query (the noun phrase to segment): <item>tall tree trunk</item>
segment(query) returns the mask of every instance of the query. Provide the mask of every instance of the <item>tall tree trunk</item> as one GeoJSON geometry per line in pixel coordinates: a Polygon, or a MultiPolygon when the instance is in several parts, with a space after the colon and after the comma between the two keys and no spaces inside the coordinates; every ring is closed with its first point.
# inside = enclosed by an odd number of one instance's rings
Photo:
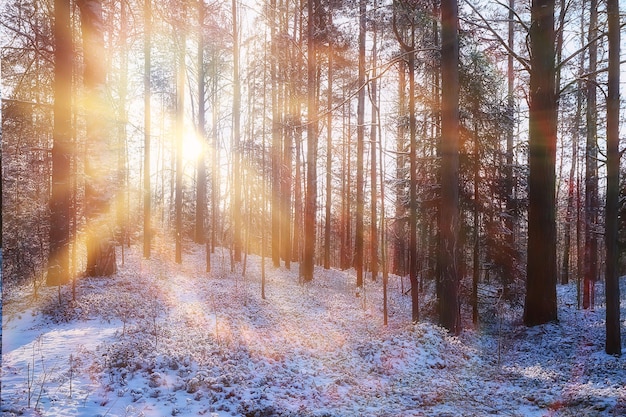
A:
{"type": "Polygon", "coordinates": [[[598,173],[597,160],[598,156],[597,133],[597,95],[596,91],[597,79],[596,73],[597,67],[597,56],[598,46],[596,41],[598,20],[597,0],[590,0],[590,10],[588,40],[589,44],[589,74],[587,84],[587,106],[586,115],[587,135],[585,159],[585,239],[584,262],[583,309],[593,308],[593,295],[595,284],[598,278],[598,250],[597,227],[599,206],[598,201],[598,173]]]}
{"type": "MultiPolygon", "coordinates": [[[[377,142],[378,116],[377,93],[377,74],[376,70],[377,64],[377,38],[376,19],[372,19],[372,79],[370,83],[371,87],[370,93],[371,107],[370,153],[371,159],[370,183],[371,195],[370,243],[370,257],[372,280],[376,281],[378,273],[378,256],[377,203],[377,155],[376,150],[377,142]]],[[[378,9],[376,0],[374,2],[374,10],[378,9]]]]}
{"type": "Polygon", "coordinates": [[[177,62],[177,86],[176,125],[176,136],[175,140],[176,144],[175,179],[175,263],[182,263],[182,237],[183,233],[182,226],[182,211],[183,185],[182,181],[183,177],[183,148],[184,126],[184,95],[186,66],[185,61],[185,53],[186,37],[182,28],[178,28],[181,31],[179,40],[177,62]]]}
{"type": "Polygon", "coordinates": [[[619,188],[619,165],[620,161],[619,142],[619,122],[620,100],[619,96],[620,82],[620,35],[619,4],[618,0],[607,0],[609,57],[607,112],[607,184],[605,237],[606,241],[606,258],[605,285],[606,307],[606,339],[605,350],[607,354],[621,355],[620,314],[620,294],[618,268],[618,210],[619,188]]]}
{"type": "MultiPolygon", "coordinates": [[[[509,53],[507,59],[507,113],[509,120],[506,136],[506,168],[505,172],[506,178],[506,210],[507,214],[505,222],[506,230],[506,241],[510,254],[505,261],[505,268],[502,279],[504,297],[508,299],[509,285],[515,276],[516,260],[516,255],[515,223],[516,215],[515,210],[514,185],[515,181],[513,173],[514,132],[515,128],[514,105],[515,107],[514,88],[514,82],[515,78],[514,67],[514,58],[512,53],[509,53]]],[[[514,30],[515,4],[515,0],[509,0],[508,29],[508,46],[511,51],[514,51],[515,39],[514,30]]]]}
{"type": "MultiPolygon", "coordinates": [[[[332,41],[329,41],[328,58],[328,75],[327,98],[327,117],[326,170],[326,192],[325,223],[324,260],[324,269],[330,269],[331,225],[331,208],[332,186],[332,118],[333,96],[332,88],[333,80],[333,46],[332,41]]],[[[328,25],[332,28],[332,4],[329,2],[328,19],[328,25]]]]}
{"type": "Polygon", "coordinates": [[[304,252],[301,266],[302,270],[301,275],[305,282],[313,280],[314,262],[314,256],[316,237],[317,180],[318,121],[317,96],[317,50],[316,45],[317,15],[319,11],[319,1],[308,1],[308,19],[307,42],[308,51],[307,74],[308,78],[307,83],[308,94],[307,103],[307,137],[306,180],[304,227],[304,252]]]}
{"type": "Polygon", "coordinates": [[[555,191],[556,135],[555,58],[554,0],[533,0],[531,7],[530,47],[531,53],[529,120],[529,171],[528,252],[524,321],[526,325],[531,326],[557,320],[556,285],[556,254],[555,191]]]}
{"type": "Polygon", "coordinates": [[[81,29],[83,38],[84,68],[84,82],[86,98],[86,148],[85,171],[85,213],[88,225],[86,276],[111,276],[117,271],[115,248],[113,238],[113,221],[108,214],[115,199],[115,153],[107,136],[107,117],[110,113],[105,102],[106,67],[103,63],[103,57],[105,53],[101,0],[80,0],[78,4],[81,12],[81,29]]]}
{"type": "Polygon", "coordinates": [[[149,259],[151,255],[151,165],[151,157],[150,153],[151,141],[151,39],[152,21],[151,0],[144,0],[144,103],[144,170],[143,193],[143,213],[144,217],[143,222],[143,254],[144,258],[149,259]]]}
{"type": "Polygon", "coordinates": [[[205,242],[205,229],[207,198],[207,174],[205,162],[205,137],[206,133],[205,128],[205,99],[206,101],[205,86],[204,53],[204,37],[203,33],[205,9],[204,0],[198,0],[198,49],[197,53],[198,67],[197,79],[198,87],[198,116],[197,120],[198,126],[198,132],[202,145],[197,161],[196,199],[195,222],[195,234],[194,238],[195,242],[201,244],[205,242]]]}
{"type": "Polygon", "coordinates": [[[459,57],[458,22],[458,5],[456,0],[442,0],[441,5],[442,27],[441,37],[442,81],[442,94],[441,185],[441,199],[439,223],[440,242],[439,255],[440,259],[439,266],[441,285],[441,296],[439,300],[439,323],[453,333],[457,335],[460,331],[460,309],[458,292],[459,280],[457,267],[459,258],[459,211],[458,207],[459,199],[459,75],[458,71],[459,57]]]}
{"type": "Polygon", "coordinates": [[[241,225],[242,221],[241,216],[242,196],[241,187],[241,141],[240,124],[241,92],[239,72],[239,33],[237,4],[236,0],[232,0],[232,10],[233,26],[232,30],[233,42],[233,95],[232,114],[233,122],[232,145],[233,171],[233,190],[231,206],[233,221],[233,239],[234,261],[239,263],[241,259],[242,242],[241,239],[241,225]]]}
{"type": "Polygon", "coordinates": [[[278,39],[276,33],[276,29],[278,26],[278,19],[276,9],[276,0],[270,0],[270,6],[271,32],[270,30],[271,44],[270,76],[272,88],[271,90],[272,106],[272,120],[271,161],[272,178],[271,219],[271,225],[272,259],[274,267],[280,267],[280,233],[281,217],[280,204],[281,182],[281,160],[280,156],[281,142],[281,125],[280,116],[279,87],[277,70],[278,52],[278,39]]]}
{"type": "Polygon", "coordinates": [[[54,54],[54,115],[52,159],[52,181],[50,203],[50,219],[48,263],[46,284],[50,286],[68,283],[70,274],[69,267],[70,223],[71,215],[70,210],[71,184],[71,140],[72,124],[71,120],[72,84],[72,65],[73,61],[71,33],[70,28],[70,9],[69,0],[55,0],[54,41],[55,45],[54,54]]]}
{"type": "Polygon", "coordinates": [[[364,116],[365,96],[365,48],[366,26],[366,0],[359,0],[359,24],[358,47],[358,69],[357,88],[359,88],[357,99],[357,150],[356,173],[356,191],[355,244],[354,267],[356,271],[356,284],[357,288],[362,288],[363,284],[364,233],[364,139],[364,127],[365,120],[364,116]]]}
{"type": "Polygon", "coordinates": [[[393,265],[393,273],[400,275],[406,275],[406,205],[405,201],[406,195],[406,149],[407,113],[406,86],[406,74],[407,66],[405,58],[398,61],[398,93],[399,97],[398,108],[399,119],[397,128],[396,149],[397,154],[396,159],[396,176],[397,180],[395,190],[396,197],[395,206],[393,265]]]}

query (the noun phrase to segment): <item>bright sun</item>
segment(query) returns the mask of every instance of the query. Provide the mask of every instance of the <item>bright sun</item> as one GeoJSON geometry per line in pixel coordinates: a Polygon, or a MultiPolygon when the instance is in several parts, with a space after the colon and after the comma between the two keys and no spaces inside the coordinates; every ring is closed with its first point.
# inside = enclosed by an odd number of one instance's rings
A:
{"type": "Polygon", "coordinates": [[[183,148],[183,162],[185,166],[188,164],[195,164],[197,161],[200,155],[204,150],[203,144],[199,137],[195,133],[187,131],[183,139],[182,150],[183,148]]]}

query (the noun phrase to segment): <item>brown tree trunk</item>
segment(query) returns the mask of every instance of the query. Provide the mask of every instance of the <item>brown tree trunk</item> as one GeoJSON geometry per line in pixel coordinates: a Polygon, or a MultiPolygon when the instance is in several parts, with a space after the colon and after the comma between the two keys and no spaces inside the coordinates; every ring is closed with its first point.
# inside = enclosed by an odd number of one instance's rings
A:
{"type": "Polygon", "coordinates": [[[556,125],[557,121],[555,89],[555,59],[554,0],[532,0],[531,12],[530,44],[531,56],[529,119],[529,170],[528,251],[526,293],[524,315],[524,324],[531,326],[557,320],[556,287],[556,272],[555,175],[556,145],[556,125]]]}
{"type": "MultiPolygon", "coordinates": [[[[376,281],[378,273],[378,240],[377,217],[377,155],[376,151],[377,143],[378,115],[377,94],[377,74],[376,70],[377,64],[377,33],[375,19],[372,19],[372,30],[373,34],[372,39],[372,79],[370,83],[371,87],[370,91],[371,109],[370,151],[371,163],[370,179],[371,199],[370,236],[370,267],[372,275],[372,280],[376,281]]],[[[376,0],[374,3],[374,11],[377,7],[376,0]]]]}
{"type": "Polygon", "coordinates": [[[356,284],[357,288],[362,288],[363,284],[364,230],[364,166],[364,125],[365,121],[364,114],[365,92],[364,88],[365,80],[365,47],[366,25],[366,0],[359,0],[359,24],[358,47],[358,69],[357,88],[359,88],[357,99],[357,150],[356,173],[356,210],[354,267],[356,271],[356,284]]]}
{"type": "Polygon", "coordinates": [[[589,78],[587,82],[587,109],[586,114],[587,136],[585,159],[585,234],[584,267],[583,304],[584,309],[593,308],[593,299],[592,292],[598,277],[598,224],[598,213],[599,209],[598,198],[598,173],[597,160],[598,156],[597,133],[597,95],[596,91],[597,79],[595,74],[597,67],[597,27],[598,21],[597,0],[590,0],[590,12],[588,37],[589,45],[589,78]]]}
{"type": "Polygon", "coordinates": [[[70,9],[69,0],[55,0],[54,44],[54,115],[52,159],[52,179],[50,203],[50,220],[48,266],[46,284],[50,286],[68,283],[70,278],[69,263],[70,228],[71,173],[70,169],[72,125],[71,121],[72,83],[72,67],[73,59],[70,26],[70,9]]]}
{"type": "Polygon", "coordinates": [[[606,353],[614,355],[621,355],[620,312],[620,294],[618,268],[618,224],[619,170],[620,157],[619,146],[619,123],[620,101],[619,97],[620,81],[620,28],[618,0],[607,0],[609,56],[608,85],[607,112],[607,184],[605,237],[606,241],[606,273],[605,277],[606,315],[606,340],[605,349],[606,353]]]}
{"type": "Polygon", "coordinates": [[[457,335],[460,331],[459,279],[457,267],[459,259],[459,193],[459,75],[458,71],[459,57],[458,24],[458,5],[456,0],[442,0],[441,5],[442,27],[441,43],[442,75],[442,128],[441,151],[442,160],[441,164],[441,199],[439,223],[440,242],[439,253],[439,265],[441,288],[441,295],[439,301],[439,323],[453,333],[457,335]]]}

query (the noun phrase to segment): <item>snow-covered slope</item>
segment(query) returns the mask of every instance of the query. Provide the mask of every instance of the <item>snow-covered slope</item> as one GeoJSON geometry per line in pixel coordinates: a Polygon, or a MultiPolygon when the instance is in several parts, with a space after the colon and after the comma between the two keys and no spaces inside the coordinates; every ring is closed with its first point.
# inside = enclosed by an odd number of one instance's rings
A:
{"type": "Polygon", "coordinates": [[[389,326],[382,326],[382,283],[367,281],[365,291],[356,298],[353,272],[317,269],[313,283],[299,283],[296,263],[291,270],[273,268],[267,259],[266,299],[262,300],[260,257],[249,256],[243,278],[240,264],[231,272],[227,251],[217,251],[212,258],[213,273],[204,273],[204,247],[190,245],[182,266],[160,260],[142,260],[138,251],[128,253],[117,277],[80,280],[75,303],[71,301],[71,288],[63,288],[61,308],[55,288],[46,289],[36,303],[26,294],[10,296],[3,308],[2,415],[87,416],[397,416],[595,416],[626,415],[626,360],[603,354],[604,326],[602,304],[592,312],[577,311],[574,286],[559,287],[560,322],[528,329],[519,324],[520,311],[494,308],[478,330],[465,330],[460,337],[452,337],[433,323],[410,324],[410,297],[403,295],[400,277],[390,277],[389,326]]]}

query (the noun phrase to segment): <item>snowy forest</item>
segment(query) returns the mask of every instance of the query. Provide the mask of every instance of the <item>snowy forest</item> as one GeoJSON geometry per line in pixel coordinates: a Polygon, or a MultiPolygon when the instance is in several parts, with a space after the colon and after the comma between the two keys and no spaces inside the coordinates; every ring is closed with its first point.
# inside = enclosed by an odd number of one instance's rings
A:
{"type": "Polygon", "coordinates": [[[2,184],[2,304],[2,361],[0,414],[10,416],[370,416],[626,416],[626,359],[621,357],[626,319],[626,239],[626,165],[620,162],[626,128],[623,108],[626,8],[616,0],[0,0],[2,184]]]}

